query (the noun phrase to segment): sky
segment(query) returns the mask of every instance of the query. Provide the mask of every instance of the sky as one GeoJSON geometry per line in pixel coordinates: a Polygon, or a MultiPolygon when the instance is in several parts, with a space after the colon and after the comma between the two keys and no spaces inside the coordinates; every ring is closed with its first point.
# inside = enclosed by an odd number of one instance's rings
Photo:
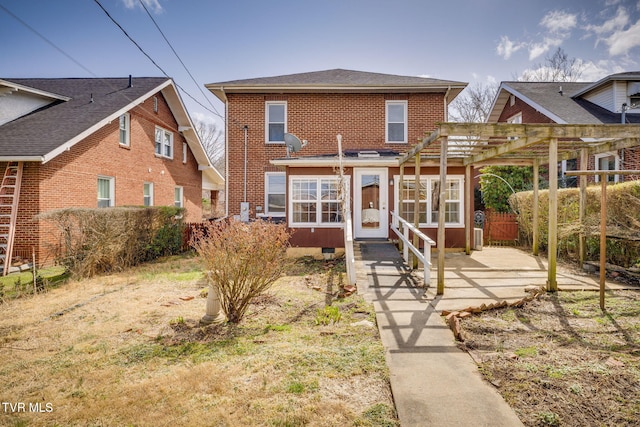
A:
{"type": "Polygon", "coordinates": [[[472,85],[514,80],[523,73],[544,64],[558,47],[582,66],[581,81],[596,81],[612,73],[640,70],[640,0],[222,0],[0,0],[0,78],[170,76],[181,89],[181,96],[192,118],[223,125],[224,105],[203,86],[208,83],[341,68],[354,70],[468,82],[472,85]]]}

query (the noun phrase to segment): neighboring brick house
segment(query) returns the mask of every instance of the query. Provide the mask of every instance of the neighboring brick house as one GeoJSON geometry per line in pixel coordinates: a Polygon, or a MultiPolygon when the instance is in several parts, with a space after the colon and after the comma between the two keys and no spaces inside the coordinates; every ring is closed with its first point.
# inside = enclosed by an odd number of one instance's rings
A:
{"type": "Polygon", "coordinates": [[[98,207],[136,205],[178,205],[186,208],[186,221],[202,221],[202,189],[216,191],[224,187],[224,179],[211,165],[172,80],[168,78],[130,78],[0,79],[0,173],[4,173],[8,165],[23,164],[22,181],[16,223],[13,255],[31,259],[32,250],[36,251],[39,264],[52,262],[46,243],[51,236],[44,221],[38,221],[34,216],[51,210],[70,207],[98,207]]]}
{"type": "MultiPolygon", "coordinates": [[[[491,109],[487,122],[579,124],[603,124],[640,123],[640,71],[612,74],[596,82],[502,82],[491,109]]],[[[640,146],[595,155],[590,157],[588,170],[640,170],[640,146]]],[[[564,159],[559,167],[561,181],[570,186],[575,185],[575,178],[565,179],[562,171],[582,169],[578,159],[564,159]]],[[[634,176],[610,175],[608,179],[614,182],[639,178],[634,176]]]]}
{"type": "MultiPolygon", "coordinates": [[[[324,71],[214,83],[205,86],[226,104],[227,214],[245,220],[262,217],[285,221],[293,232],[291,246],[305,248],[306,253],[313,253],[312,249],[345,247],[337,193],[337,134],[342,135],[345,170],[348,177],[355,238],[390,238],[390,210],[398,210],[399,154],[407,151],[435,128],[435,123],[447,121],[447,105],[466,87],[466,83],[434,79],[335,69],[324,71]],[[296,153],[288,153],[285,137],[290,133],[309,143],[296,153]]],[[[451,199],[448,203],[448,223],[447,246],[464,247],[464,166],[448,170],[451,199]]],[[[437,230],[430,197],[439,173],[438,159],[424,159],[421,171],[420,223],[433,238],[437,230]]],[[[413,166],[405,169],[404,207],[413,220],[413,166]]]]}

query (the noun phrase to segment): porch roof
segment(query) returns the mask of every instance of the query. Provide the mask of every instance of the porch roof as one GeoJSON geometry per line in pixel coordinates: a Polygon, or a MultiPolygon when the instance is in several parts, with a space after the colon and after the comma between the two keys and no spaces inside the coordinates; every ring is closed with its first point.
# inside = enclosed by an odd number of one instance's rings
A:
{"type": "MultiPolygon", "coordinates": [[[[401,154],[397,151],[381,149],[371,149],[367,150],[343,150],[342,164],[346,167],[384,167],[397,166],[401,154]]],[[[339,157],[337,152],[331,154],[273,159],[269,162],[273,165],[284,167],[339,167],[339,157]]]]}

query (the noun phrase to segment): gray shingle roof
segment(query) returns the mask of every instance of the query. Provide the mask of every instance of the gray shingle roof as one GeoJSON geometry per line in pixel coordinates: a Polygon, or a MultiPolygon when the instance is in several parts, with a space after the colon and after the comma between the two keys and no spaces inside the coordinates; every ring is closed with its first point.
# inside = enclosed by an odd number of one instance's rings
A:
{"type": "Polygon", "coordinates": [[[0,157],[41,157],[53,151],[107,118],[131,105],[134,101],[166,84],[169,79],[162,77],[141,77],[132,79],[132,87],[129,87],[129,78],[71,78],[49,79],[3,79],[10,82],[68,97],[70,101],[57,101],[36,111],[0,126],[0,157]]]}
{"type": "Polygon", "coordinates": [[[279,76],[256,78],[215,83],[210,85],[237,86],[243,85],[248,86],[260,85],[261,86],[284,85],[310,85],[333,86],[418,86],[431,87],[435,86],[444,87],[451,85],[466,85],[466,83],[461,82],[411,76],[405,76],[348,70],[341,69],[330,70],[283,75],[279,76]]]}
{"type": "MultiPolygon", "coordinates": [[[[508,99],[509,94],[515,95],[557,123],[586,124],[621,123],[621,114],[609,111],[580,97],[586,89],[594,86],[593,82],[520,82],[509,81],[501,83],[501,88],[494,103],[488,123],[496,122],[508,99]],[[562,87],[562,94],[559,93],[562,87]]],[[[626,123],[640,123],[640,114],[626,114],[626,123]]],[[[626,77],[638,77],[638,73],[620,73],[626,77]]]]}
{"type": "Polygon", "coordinates": [[[468,83],[455,81],[413,76],[405,76],[340,69],[334,69],[321,71],[266,77],[211,83],[204,85],[220,99],[224,101],[226,97],[225,93],[243,93],[296,92],[301,93],[324,92],[334,93],[343,92],[442,92],[450,90],[449,102],[466,87],[468,83]]]}

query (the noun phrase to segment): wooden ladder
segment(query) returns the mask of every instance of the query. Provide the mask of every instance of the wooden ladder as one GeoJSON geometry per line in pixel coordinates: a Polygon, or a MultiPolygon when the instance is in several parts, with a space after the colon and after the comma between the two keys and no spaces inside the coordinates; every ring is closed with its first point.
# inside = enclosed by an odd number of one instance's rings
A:
{"type": "Polygon", "coordinates": [[[3,265],[3,276],[8,274],[11,263],[16,226],[21,183],[22,179],[23,166],[23,162],[9,162],[5,170],[4,176],[0,185],[0,259],[3,265]]]}

